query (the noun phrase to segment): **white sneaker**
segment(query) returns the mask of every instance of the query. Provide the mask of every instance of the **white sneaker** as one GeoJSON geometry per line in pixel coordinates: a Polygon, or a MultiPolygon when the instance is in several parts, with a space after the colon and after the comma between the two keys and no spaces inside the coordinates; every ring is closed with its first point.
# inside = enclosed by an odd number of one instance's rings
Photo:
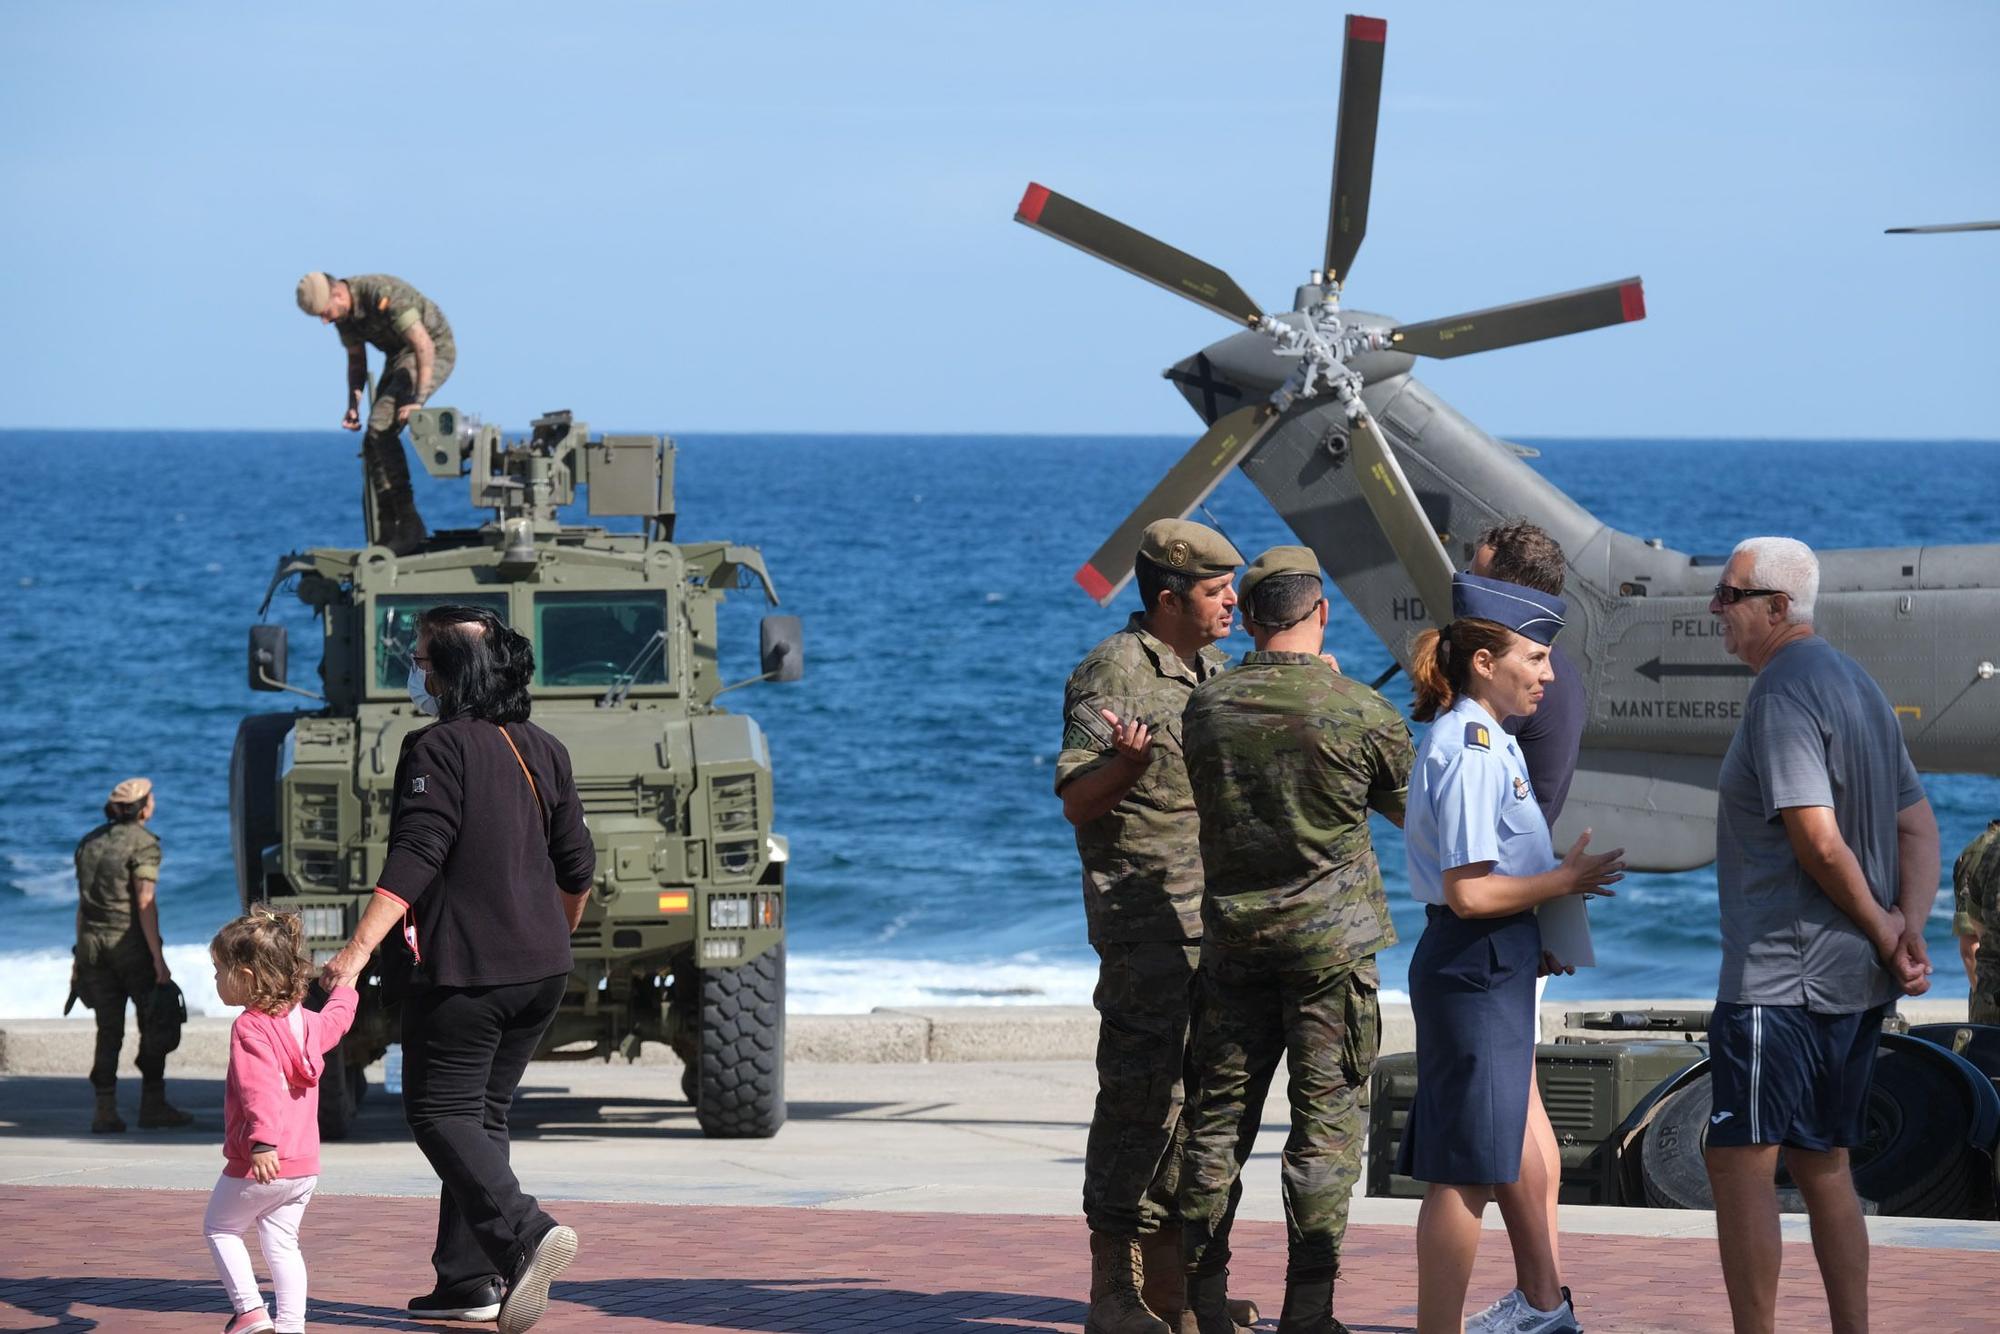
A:
{"type": "Polygon", "coordinates": [[[1555,1310],[1545,1312],[1535,1308],[1517,1287],[1464,1323],[1465,1334],[1581,1334],[1581,1328],[1575,1318],[1568,1289],[1562,1289],[1563,1300],[1555,1310]]]}

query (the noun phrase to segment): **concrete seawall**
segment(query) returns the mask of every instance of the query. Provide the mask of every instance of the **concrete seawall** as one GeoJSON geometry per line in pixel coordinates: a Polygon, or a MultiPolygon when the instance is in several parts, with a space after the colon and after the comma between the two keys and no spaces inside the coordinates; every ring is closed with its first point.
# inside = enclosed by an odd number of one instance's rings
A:
{"type": "MultiPolygon", "coordinates": [[[[854,1015],[790,1014],[787,1020],[787,1060],[802,1063],[898,1064],[1015,1061],[1091,1060],[1096,1049],[1097,1015],[1085,1006],[949,1006],[923,1009],[881,1009],[854,1015]]],[[[94,1026],[86,1017],[66,1019],[0,1019],[0,1073],[30,1075],[85,1074],[93,1056],[94,1026]]],[[[169,1069],[218,1070],[226,1066],[230,1018],[191,1019],[169,1069]]],[[[1543,1005],[1543,1033],[1551,1039],[1564,1032],[1565,1014],[1578,1011],[1657,1009],[1707,1010],[1711,1000],[1573,1000],[1543,1005]]],[[[1414,1049],[1414,1025],[1408,1004],[1383,1005],[1383,1054],[1414,1049]]],[[[1912,1024],[1963,1021],[1967,1015],[1964,1001],[1906,1001],[1898,1008],[1912,1024]]],[[[679,1064],[667,1047],[648,1043],[639,1057],[639,1064],[679,1064]]],[[[136,1046],[136,1023],[129,1020],[121,1069],[130,1074],[136,1046]]]]}

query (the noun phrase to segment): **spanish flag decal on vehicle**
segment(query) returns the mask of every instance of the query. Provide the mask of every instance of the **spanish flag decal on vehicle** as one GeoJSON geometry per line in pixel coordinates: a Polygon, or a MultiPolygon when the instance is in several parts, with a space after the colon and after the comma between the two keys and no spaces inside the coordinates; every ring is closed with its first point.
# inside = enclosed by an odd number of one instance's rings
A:
{"type": "Polygon", "coordinates": [[[663,892],[658,895],[658,910],[663,913],[687,913],[690,909],[690,894],[683,892],[663,892]]]}

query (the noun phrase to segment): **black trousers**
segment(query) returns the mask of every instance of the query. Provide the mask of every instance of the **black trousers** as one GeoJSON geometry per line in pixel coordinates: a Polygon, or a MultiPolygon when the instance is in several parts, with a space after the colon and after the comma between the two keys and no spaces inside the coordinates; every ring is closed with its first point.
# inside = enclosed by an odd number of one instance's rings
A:
{"type": "Polygon", "coordinates": [[[527,1248],[555,1223],[521,1187],[510,1165],[509,1112],[525,1068],[556,1013],[568,979],[565,973],[532,982],[477,988],[412,985],[403,1001],[404,1109],[417,1144],[442,1182],[436,1245],[432,1259],[440,1289],[495,1276],[510,1280],[527,1248]]]}

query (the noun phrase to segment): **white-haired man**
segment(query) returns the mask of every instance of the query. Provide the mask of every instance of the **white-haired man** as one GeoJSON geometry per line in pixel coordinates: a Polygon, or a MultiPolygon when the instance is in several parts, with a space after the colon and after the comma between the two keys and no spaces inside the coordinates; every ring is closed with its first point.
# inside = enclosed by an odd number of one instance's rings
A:
{"type": "Polygon", "coordinates": [[[1718,783],[1717,866],[1724,960],[1710,1033],[1714,1100],[1706,1149],[1722,1265],[1737,1334],[1773,1331],[1781,1247],[1774,1174],[1780,1149],[1805,1201],[1834,1331],[1867,1330],[1868,1237],[1846,1152],[1862,1140],[1863,1114],[1882,1021],[1900,993],[1926,990],[1930,968],[1922,932],[1939,884],[1938,831],[1890,703],[1858,664],[1812,632],[1820,569],[1811,549],[1791,538],[1759,537],[1736,546],[1708,607],[1721,621],[1724,647],[1757,673],[1718,783]]]}

